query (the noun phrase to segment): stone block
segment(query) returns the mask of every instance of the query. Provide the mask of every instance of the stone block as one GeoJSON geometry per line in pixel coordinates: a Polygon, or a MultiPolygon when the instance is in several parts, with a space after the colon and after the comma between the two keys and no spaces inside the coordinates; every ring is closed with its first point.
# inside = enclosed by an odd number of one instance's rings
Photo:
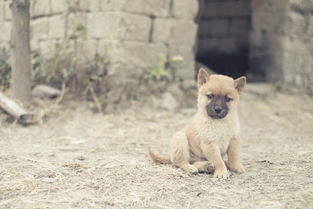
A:
{"type": "Polygon", "coordinates": [[[303,36],[305,32],[307,25],[305,17],[302,14],[294,12],[289,12],[287,15],[285,22],[284,28],[284,32],[287,36],[296,37],[303,36]]]}
{"type": "Polygon", "coordinates": [[[241,36],[247,36],[249,34],[250,30],[250,21],[247,19],[234,19],[230,22],[229,27],[229,33],[230,35],[241,36]]]}
{"type": "Polygon", "coordinates": [[[254,14],[252,18],[252,22],[251,24],[254,31],[257,31],[261,33],[261,31],[265,31],[268,33],[273,33],[282,35],[283,34],[285,29],[283,24],[282,24],[286,19],[285,13],[278,13],[271,15],[273,13],[269,13],[265,11],[259,11],[254,14]]]}
{"type": "Polygon", "coordinates": [[[128,40],[145,41],[149,40],[151,24],[152,20],[148,17],[139,15],[123,13],[119,12],[109,12],[105,13],[92,13],[88,14],[87,22],[88,26],[88,33],[90,37],[94,38],[117,39],[128,40]]]}
{"type": "MultiPolygon", "coordinates": [[[[67,41],[60,39],[50,39],[46,40],[40,41],[39,45],[40,49],[40,53],[45,59],[45,60],[58,58],[59,59],[73,59],[75,55],[74,52],[76,50],[75,46],[74,41],[67,41]]],[[[77,63],[79,61],[78,59],[77,63]]]]}
{"type": "Polygon", "coordinates": [[[195,55],[193,47],[179,46],[171,46],[170,44],[169,49],[169,63],[171,68],[175,72],[173,72],[176,78],[184,79],[192,79],[194,78],[195,66],[195,55]],[[182,60],[179,60],[181,56],[182,60]]]}
{"type": "Polygon", "coordinates": [[[290,39],[286,38],[283,39],[283,43],[282,60],[284,73],[283,74],[286,82],[288,82],[304,88],[308,87],[313,84],[308,82],[307,77],[312,77],[311,73],[313,66],[313,58],[311,53],[308,49],[305,43],[300,40],[290,39]]]}
{"type": "Polygon", "coordinates": [[[78,3],[78,7],[79,11],[91,11],[89,10],[91,2],[95,0],[80,0],[78,3]]]}
{"type": "Polygon", "coordinates": [[[150,30],[152,26],[152,22],[151,18],[145,16],[137,15],[125,14],[121,14],[123,15],[117,15],[117,17],[120,17],[117,27],[121,30],[118,32],[120,38],[124,39],[125,40],[133,40],[144,41],[148,41],[150,37],[150,30]]]}
{"type": "Polygon", "coordinates": [[[310,33],[310,16],[310,8],[313,8],[313,2],[310,0],[291,0],[287,2],[283,0],[272,1],[268,0],[261,1],[259,0],[252,0],[253,17],[252,20],[253,30],[250,36],[250,41],[251,45],[250,50],[250,64],[252,69],[256,69],[264,72],[268,81],[279,81],[286,84],[291,84],[300,88],[305,89],[312,85],[307,78],[312,77],[310,73],[306,73],[312,71],[312,57],[313,47],[307,43],[312,43],[312,33],[310,33]]]}
{"type": "Polygon", "coordinates": [[[265,40],[265,34],[262,34],[261,32],[254,30],[255,31],[251,31],[249,37],[249,41],[251,44],[252,45],[256,47],[253,47],[253,52],[260,49],[257,48],[261,48],[264,43],[263,43],[265,40]]]}
{"type": "Polygon", "coordinates": [[[207,50],[208,51],[212,51],[217,50],[219,46],[220,40],[219,38],[209,37],[205,38],[203,38],[198,40],[198,53],[201,54],[205,54],[207,50]]]}
{"type": "Polygon", "coordinates": [[[11,20],[12,18],[11,10],[10,7],[11,1],[5,1],[4,4],[4,19],[7,20],[11,20]]]}
{"type": "Polygon", "coordinates": [[[0,40],[1,41],[2,41],[6,42],[10,40],[11,36],[10,33],[11,35],[11,23],[8,21],[4,22],[2,22],[1,25],[0,40]]]}
{"type": "Polygon", "coordinates": [[[228,17],[235,17],[250,16],[251,13],[250,8],[250,1],[222,1],[218,2],[218,14],[219,16],[228,17]]]}
{"type": "Polygon", "coordinates": [[[189,46],[194,46],[195,44],[197,33],[197,25],[192,21],[174,21],[174,24],[172,28],[170,40],[170,44],[182,45],[189,46]]]}
{"type": "Polygon", "coordinates": [[[0,21],[6,20],[5,19],[5,10],[4,9],[5,5],[3,1],[0,1],[0,21]]]}
{"type": "Polygon", "coordinates": [[[107,16],[105,13],[92,13],[88,14],[87,18],[88,36],[92,38],[102,38],[106,36],[106,33],[110,33],[109,28],[113,27],[113,26],[118,23],[110,23],[106,20],[107,16]]]}
{"type": "Polygon", "coordinates": [[[195,43],[197,32],[197,25],[192,21],[172,19],[164,19],[159,18],[155,19],[152,37],[153,42],[161,42],[169,44],[178,45],[193,46],[195,43]]]}
{"type": "MultiPolygon", "coordinates": [[[[201,17],[206,18],[210,18],[219,16],[219,11],[218,9],[219,3],[214,1],[210,2],[211,1],[205,1],[202,9],[201,17]]],[[[201,4],[200,7],[202,6],[201,4]]]]}
{"type": "Polygon", "coordinates": [[[112,40],[100,39],[98,44],[97,51],[99,55],[108,55],[108,53],[112,51],[112,46],[117,44],[120,41],[116,40],[112,40]]]}
{"type": "Polygon", "coordinates": [[[215,19],[203,20],[201,23],[199,30],[200,37],[207,37],[205,36],[216,37],[225,36],[229,34],[230,29],[231,25],[229,20],[224,18],[219,19],[217,18],[213,18],[215,19]]]}
{"type": "MultiPolygon", "coordinates": [[[[158,64],[161,54],[167,54],[168,52],[167,48],[164,44],[147,43],[127,41],[116,41],[112,43],[106,43],[111,45],[108,51],[108,57],[111,63],[110,68],[111,73],[119,75],[123,77],[134,78],[134,77],[138,79],[140,76],[147,72],[158,64]]],[[[103,43],[99,45],[104,45],[103,43]]]]}
{"type": "Polygon", "coordinates": [[[168,0],[138,0],[128,1],[126,0],[124,5],[122,9],[128,12],[137,13],[141,14],[150,15],[158,17],[165,17],[169,15],[169,9],[170,1],[168,0]]]}
{"type": "Polygon", "coordinates": [[[87,24],[87,14],[84,12],[76,12],[74,13],[70,13],[67,17],[67,24],[66,31],[67,37],[77,38],[81,38],[86,39],[88,35],[87,24]]]}
{"type": "Polygon", "coordinates": [[[173,27],[172,24],[173,24],[171,20],[170,19],[156,18],[154,21],[153,25],[153,29],[152,38],[153,42],[159,42],[168,43],[171,36],[171,28],[173,27]]]}
{"type": "Polygon", "coordinates": [[[101,11],[100,2],[99,0],[93,0],[89,2],[89,11],[93,12],[97,12],[101,11]]]}
{"type": "Polygon", "coordinates": [[[284,49],[283,44],[285,37],[279,35],[271,34],[266,34],[268,35],[263,35],[255,39],[260,39],[256,42],[250,41],[250,51],[249,55],[250,65],[250,71],[256,74],[261,75],[266,78],[267,81],[277,81],[282,80],[283,66],[282,53],[284,49]]]}
{"type": "Polygon", "coordinates": [[[193,20],[195,19],[198,13],[199,7],[199,2],[195,0],[183,0],[185,1],[179,0],[173,0],[173,4],[172,8],[173,16],[176,18],[184,19],[193,20]]]}
{"type": "Polygon", "coordinates": [[[211,51],[209,52],[215,51],[216,53],[229,54],[238,52],[241,48],[246,47],[247,47],[247,42],[245,38],[235,37],[220,37],[222,38],[214,37],[209,37],[204,39],[200,39],[198,45],[198,53],[201,54],[211,51]]]}
{"type": "Polygon", "coordinates": [[[239,51],[242,47],[247,47],[247,42],[245,38],[235,37],[220,37],[222,38],[214,37],[209,37],[204,39],[200,39],[200,40],[198,44],[199,50],[199,54],[208,52],[209,51],[214,51],[218,53],[227,54],[235,53],[239,51]]]}
{"type": "Polygon", "coordinates": [[[67,4],[67,7],[70,9],[75,9],[75,10],[79,9],[79,0],[65,0],[67,4]]]}
{"type": "Polygon", "coordinates": [[[202,21],[200,25],[199,26],[199,37],[203,38],[209,36],[213,37],[211,36],[212,32],[211,21],[209,20],[205,20],[207,21],[202,21]]]}
{"type": "Polygon", "coordinates": [[[131,13],[142,14],[151,16],[162,17],[166,17],[170,14],[169,13],[170,0],[131,0],[133,1],[125,0],[113,0],[115,1],[107,0],[102,0],[101,3],[101,7],[102,11],[123,11],[131,13]]]}
{"type": "Polygon", "coordinates": [[[40,40],[49,38],[48,37],[48,18],[42,17],[44,18],[39,18],[35,19],[30,22],[31,30],[31,39],[40,40]]]}
{"type": "Polygon", "coordinates": [[[313,1],[311,0],[290,0],[289,2],[291,6],[291,8],[294,8],[295,10],[299,10],[303,12],[309,12],[313,10],[313,1]]]}
{"type": "Polygon", "coordinates": [[[57,16],[53,16],[49,17],[49,38],[63,38],[65,35],[65,15],[55,15],[57,16]]]}
{"type": "Polygon", "coordinates": [[[84,63],[92,62],[95,60],[95,56],[97,52],[98,42],[99,41],[91,39],[89,40],[85,40],[79,39],[81,40],[77,40],[75,44],[76,44],[76,48],[80,51],[77,54],[77,59],[81,60],[84,63]]]}
{"type": "Polygon", "coordinates": [[[245,47],[247,47],[247,42],[245,38],[229,37],[224,37],[226,38],[221,38],[218,47],[218,51],[221,53],[229,54],[238,52],[241,49],[245,47]]]}
{"type": "Polygon", "coordinates": [[[224,36],[228,34],[229,25],[229,21],[226,19],[212,19],[214,20],[207,21],[205,25],[205,26],[209,32],[210,35],[215,36],[224,36]]]}
{"type": "Polygon", "coordinates": [[[126,0],[113,0],[115,1],[109,0],[101,0],[100,3],[101,12],[102,11],[106,12],[115,11],[122,11],[121,8],[126,4],[126,0]]]}
{"type": "Polygon", "coordinates": [[[32,52],[33,51],[41,50],[40,49],[40,44],[38,43],[41,43],[37,40],[31,40],[30,43],[32,52]]]}
{"type": "Polygon", "coordinates": [[[68,5],[66,1],[67,0],[51,0],[51,14],[55,14],[64,12],[68,9],[68,5]]]}
{"type": "Polygon", "coordinates": [[[31,3],[30,13],[32,17],[45,16],[50,14],[50,0],[33,0],[31,3]]]}
{"type": "Polygon", "coordinates": [[[198,39],[206,37],[208,33],[208,31],[206,27],[202,27],[205,25],[202,23],[197,27],[199,27],[198,32],[198,39]]]}
{"type": "Polygon", "coordinates": [[[55,48],[55,43],[52,39],[48,40],[40,41],[39,44],[40,55],[46,57],[46,59],[50,56],[55,48]]]}
{"type": "Polygon", "coordinates": [[[258,0],[252,0],[252,22],[253,30],[261,31],[265,31],[268,33],[273,33],[283,35],[284,33],[284,23],[286,19],[286,15],[289,10],[290,10],[289,5],[290,4],[287,4],[285,0],[275,0],[277,1],[266,0],[262,1],[258,0]]]}

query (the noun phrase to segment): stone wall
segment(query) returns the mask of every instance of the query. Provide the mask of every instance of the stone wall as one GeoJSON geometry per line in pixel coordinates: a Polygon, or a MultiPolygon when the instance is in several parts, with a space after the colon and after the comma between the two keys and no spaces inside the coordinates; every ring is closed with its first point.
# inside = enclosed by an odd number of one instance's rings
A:
{"type": "MultiPolygon", "coordinates": [[[[197,26],[195,19],[200,8],[201,14],[198,41],[198,59],[220,73],[233,75],[235,77],[246,72],[249,63],[249,72],[255,76],[279,83],[284,87],[295,87],[313,95],[313,80],[312,76],[313,62],[313,0],[200,0],[205,3],[200,7],[198,1],[194,0],[67,0],[31,0],[31,41],[32,49],[39,52],[44,59],[52,53],[62,54],[55,44],[58,43],[62,48],[73,50],[78,61],[77,68],[84,69],[88,64],[93,63],[96,55],[103,55],[109,62],[110,75],[115,75],[114,82],[122,82],[126,81],[137,82],[141,76],[159,64],[161,53],[170,61],[173,56],[180,55],[185,59],[173,68],[177,69],[176,76],[187,80],[193,78],[195,43],[197,35],[197,26]]],[[[0,47],[9,47],[11,24],[10,0],[0,0],[0,47]]],[[[172,62],[166,63],[171,66],[172,62]]]]}
{"type": "MultiPolygon", "coordinates": [[[[128,79],[136,79],[159,63],[160,54],[165,54],[169,60],[174,56],[179,55],[183,57],[183,61],[178,66],[177,76],[186,79],[193,78],[194,60],[194,48],[196,37],[197,27],[195,20],[198,10],[198,2],[194,0],[131,0],[31,0],[31,45],[33,50],[38,50],[42,56],[46,56],[55,50],[55,42],[70,48],[75,48],[82,65],[88,61],[92,61],[96,54],[105,54],[110,62],[110,69],[111,73],[117,75],[119,80],[123,78],[128,79]]],[[[10,37],[11,25],[11,16],[9,6],[11,0],[0,0],[0,25],[1,29],[0,38],[0,47],[8,47],[10,37]]]]}
{"type": "Polygon", "coordinates": [[[250,7],[250,0],[203,0],[200,11],[201,19],[199,27],[198,46],[198,59],[217,72],[234,76],[238,76],[245,73],[245,70],[247,70],[250,25],[250,18],[251,14],[250,7]],[[233,74],[229,73],[233,71],[233,74]]]}
{"type": "Polygon", "coordinates": [[[313,95],[313,0],[253,0],[252,3],[253,16],[252,21],[253,29],[250,38],[250,60],[251,64],[250,69],[256,73],[264,74],[269,81],[278,82],[279,86],[284,88],[301,90],[313,95]]]}

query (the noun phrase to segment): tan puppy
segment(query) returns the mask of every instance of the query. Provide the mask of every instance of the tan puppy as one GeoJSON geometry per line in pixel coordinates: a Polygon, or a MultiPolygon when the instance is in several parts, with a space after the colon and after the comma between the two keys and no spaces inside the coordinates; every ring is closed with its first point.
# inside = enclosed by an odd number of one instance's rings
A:
{"type": "Polygon", "coordinates": [[[200,69],[198,75],[198,111],[184,129],[174,134],[170,144],[170,153],[169,157],[157,155],[151,151],[149,152],[150,156],[154,162],[165,163],[169,163],[181,168],[187,172],[192,173],[202,172],[207,170],[209,166],[214,166],[214,176],[220,178],[228,178],[228,170],[222,158],[227,154],[228,158],[227,165],[230,170],[241,173],[246,171],[240,162],[239,155],[240,125],[237,111],[237,107],[240,95],[244,88],[246,83],[246,77],[241,77],[235,80],[229,77],[221,75],[209,75],[206,70],[200,69]]]}

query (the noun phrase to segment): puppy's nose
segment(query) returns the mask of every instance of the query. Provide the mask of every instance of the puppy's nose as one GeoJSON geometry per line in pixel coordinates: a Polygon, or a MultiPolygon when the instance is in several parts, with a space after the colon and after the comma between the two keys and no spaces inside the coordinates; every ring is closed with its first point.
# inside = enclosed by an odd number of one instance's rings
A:
{"type": "Polygon", "coordinates": [[[216,107],[214,108],[215,112],[215,113],[219,114],[220,112],[221,114],[222,108],[220,107],[216,107]]]}

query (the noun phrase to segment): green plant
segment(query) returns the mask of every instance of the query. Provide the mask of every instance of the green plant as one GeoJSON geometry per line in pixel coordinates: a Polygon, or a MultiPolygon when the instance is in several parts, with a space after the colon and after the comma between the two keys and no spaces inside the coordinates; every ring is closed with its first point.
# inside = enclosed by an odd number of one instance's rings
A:
{"type": "Polygon", "coordinates": [[[169,74],[169,73],[167,69],[167,58],[165,54],[160,54],[159,59],[159,60],[156,66],[151,68],[149,71],[147,76],[148,78],[149,79],[157,81],[163,80],[168,78],[169,74]]]}
{"type": "Polygon", "coordinates": [[[51,47],[51,52],[49,56],[44,57],[38,52],[34,52],[32,58],[32,69],[33,79],[35,82],[46,83],[54,85],[61,87],[62,83],[68,83],[69,79],[73,76],[74,72],[75,59],[73,56],[73,49],[68,44],[65,40],[64,43],[58,43],[51,47]]]}
{"type": "Polygon", "coordinates": [[[171,69],[172,77],[173,81],[180,81],[183,79],[181,78],[177,75],[177,71],[180,70],[182,62],[183,60],[184,62],[184,58],[180,55],[176,55],[172,57],[171,58],[169,61],[169,65],[171,69]]]}
{"type": "Polygon", "coordinates": [[[77,27],[75,29],[70,36],[72,39],[75,38],[80,38],[87,39],[88,32],[86,27],[83,24],[79,23],[75,26],[77,27]]]}
{"type": "Polygon", "coordinates": [[[72,90],[79,91],[84,95],[89,83],[98,82],[109,73],[107,71],[108,60],[106,55],[111,48],[107,47],[97,54],[92,58],[85,54],[81,47],[84,43],[87,36],[87,30],[85,26],[79,23],[78,23],[75,29],[70,36],[61,42],[50,46],[48,54],[44,56],[39,53],[41,52],[35,52],[32,57],[33,73],[34,80],[37,82],[46,83],[59,87],[64,83],[72,90]],[[85,60],[82,63],[81,60],[85,60]]]}
{"type": "Polygon", "coordinates": [[[9,88],[11,77],[11,66],[9,62],[10,57],[9,53],[6,49],[2,48],[0,50],[0,90],[2,91],[8,88],[9,88]]]}
{"type": "Polygon", "coordinates": [[[166,80],[171,81],[175,80],[176,82],[176,65],[182,61],[183,61],[183,57],[179,55],[172,56],[169,60],[165,54],[160,54],[159,59],[159,60],[156,66],[152,67],[148,72],[147,78],[151,80],[158,81],[166,80]]]}

